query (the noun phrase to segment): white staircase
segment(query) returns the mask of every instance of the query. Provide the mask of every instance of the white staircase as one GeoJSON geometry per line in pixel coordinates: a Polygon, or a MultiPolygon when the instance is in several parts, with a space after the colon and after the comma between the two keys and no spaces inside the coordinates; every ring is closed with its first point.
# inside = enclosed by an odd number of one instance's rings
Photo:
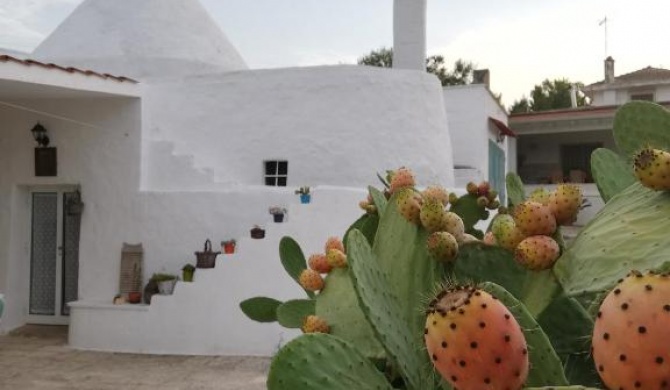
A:
{"type": "Polygon", "coordinates": [[[270,356],[282,345],[297,335],[300,331],[284,329],[277,324],[262,324],[249,320],[239,309],[239,302],[255,296],[266,296],[281,300],[305,298],[305,293],[284,271],[279,258],[279,242],[283,236],[292,236],[301,246],[307,258],[312,253],[323,251],[323,246],[328,236],[341,236],[362,213],[356,205],[366,196],[366,191],[362,189],[320,187],[314,191],[310,205],[294,204],[289,206],[285,223],[267,223],[265,239],[253,239],[248,236],[237,239],[236,254],[218,256],[214,269],[197,269],[192,283],[178,281],[173,296],[153,296],[151,305],[114,305],[110,303],[79,301],[71,304],[70,346],[80,349],[136,353],[204,355],[249,355],[270,356]]]}

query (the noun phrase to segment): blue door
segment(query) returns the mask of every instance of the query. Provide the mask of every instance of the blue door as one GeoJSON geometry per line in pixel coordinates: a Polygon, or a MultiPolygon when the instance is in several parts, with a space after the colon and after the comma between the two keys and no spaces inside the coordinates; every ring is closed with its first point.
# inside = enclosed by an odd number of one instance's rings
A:
{"type": "Polygon", "coordinates": [[[498,192],[501,205],[506,205],[505,180],[505,152],[494,142],[489,139],[489,162],[488,164],[489,176],[488,180],[492,188],[498,192]]]}

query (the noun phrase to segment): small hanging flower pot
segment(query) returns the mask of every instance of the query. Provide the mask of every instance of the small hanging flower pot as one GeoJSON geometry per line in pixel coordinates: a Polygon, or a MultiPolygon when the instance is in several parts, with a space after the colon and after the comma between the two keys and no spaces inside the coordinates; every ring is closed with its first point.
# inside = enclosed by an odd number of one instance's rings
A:
{"type": "Polygon", "coordinates": [[[310,187],[308,186],[304,186],[299,188],[299,189],[295,191],[295,194],[299,195],[300,197],[301,204],[309,204],[311,200],[310,187]]]}
{"type": "Polygon", "coordinates": [[[282,207],[276,206],[274,206],[269,208],[269,213],[273,215],[273,219],[275,223],[280,223],[284,221],[284,217],[287,212],[287,209],[282,207]]]}
{"type": "Polygon", "coordinates": [[[250,234],[252,239],[263,239],[265,236],[265,230],[260,227],[256,225],[255,227],[250,230],[250,234]]]}
{"type": "Polygon", "coordinates": [[[196,267],[191,264],[186,264],[182,269],[182,278],[184,282],[192,282],[193,280],[194,273],[196,269],[196,267]]]}
{"type": "Polygon", "coordinates": [[[221,244],[222,252],[226,254],[233,254],[235,251],[236,244],[236,240],[232,239],[231,240],[221,241],[221,244]]]}

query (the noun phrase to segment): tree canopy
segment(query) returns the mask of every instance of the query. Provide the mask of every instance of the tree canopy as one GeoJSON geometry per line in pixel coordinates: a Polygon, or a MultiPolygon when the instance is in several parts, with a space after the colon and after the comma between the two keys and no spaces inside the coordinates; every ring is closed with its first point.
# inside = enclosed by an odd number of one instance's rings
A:
{"type": "MultiPolygon", "coordinates": [[[[452,69],[448,69],[447,65],[443,56],[439,55],[433,55],[426,58],[426,70],[431,73],[437,76],[443,86],[452,85],[461,85],[470,84],[473,79],[473,73],[475,66],[472,62],[466,61],[459,59],[455,62],[452,69]]],[[[393,61],[393,50],[388,48],[379,48],[381,49],[371,51],[370,53],[358,59],[358,65],[364,65],[382,67],[392,67],[393,61]]]]}
{"type": "MultiPolygon", "coordinates": [[[[509,109],[510,113],[536,112],[556,109],[569,108],[572,106],[571,99],[571,89],[573,84],[579,88],[584,86],[582,83],[573,83],[566,79],[556,79],[552,81],[545,79],[541,84],[537,85],[531,90],[529,98],[524,97],[516,101],[509,109]]],[[[586,97],[582,93],[577,93],[577,107],[587,105],[586,97]]]]}

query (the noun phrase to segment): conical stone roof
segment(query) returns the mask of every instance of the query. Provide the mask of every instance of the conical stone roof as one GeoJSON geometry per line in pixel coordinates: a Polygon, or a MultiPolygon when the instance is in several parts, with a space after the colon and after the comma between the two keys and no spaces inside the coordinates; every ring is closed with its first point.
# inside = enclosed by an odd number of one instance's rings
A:
{"type": "Polygon", "coordinates": [[[198,0],[85,0],[31,55],[38,60],[126,76],[142,80],[154,78],[172,78],[190,75],[247,69],[246,64],[237,51],[198,0]]]}

